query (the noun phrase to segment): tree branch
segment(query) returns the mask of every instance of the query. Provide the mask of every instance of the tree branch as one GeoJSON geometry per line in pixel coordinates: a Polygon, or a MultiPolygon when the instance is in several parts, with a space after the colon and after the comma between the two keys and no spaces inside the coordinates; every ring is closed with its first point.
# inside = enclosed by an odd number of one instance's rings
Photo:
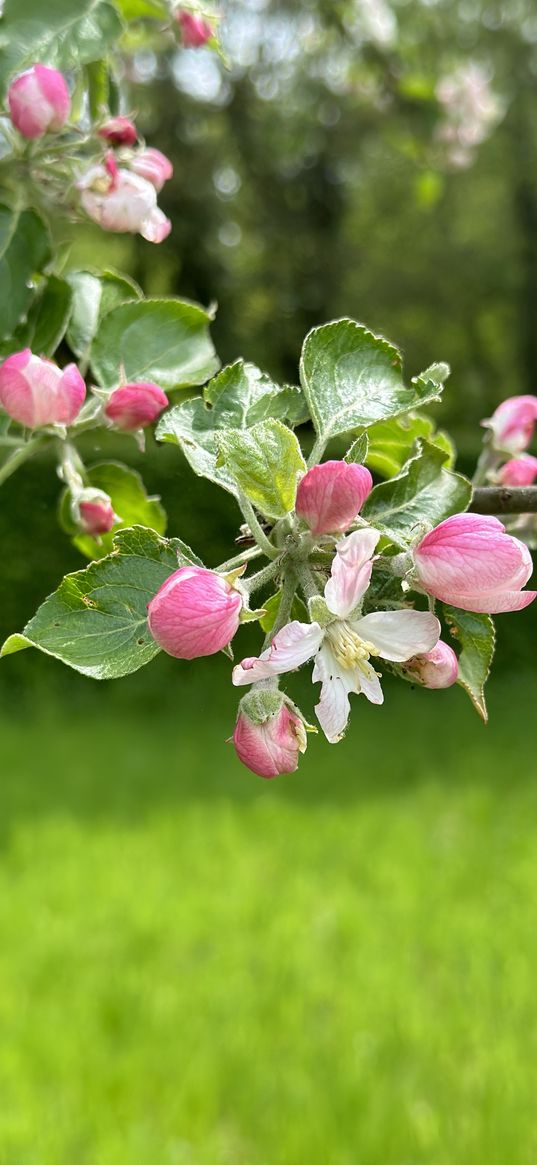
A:
{"type": "Polygon", "coordinates": [[[480,487],[475,489],[470,507],[470,511],[486,515],[505,514],[516,514],[537,513],[537,486],[528,486],[506,487],[480,487]]]}

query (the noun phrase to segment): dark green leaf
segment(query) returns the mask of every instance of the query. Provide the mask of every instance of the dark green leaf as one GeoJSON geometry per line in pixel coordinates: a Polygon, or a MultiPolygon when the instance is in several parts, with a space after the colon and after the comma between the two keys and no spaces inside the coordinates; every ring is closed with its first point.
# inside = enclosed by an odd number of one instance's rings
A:
{"type": "Polygon", "coordinates": [[[72,310],[67,336],[68,342],[73,352],[82,360],[88,360],[91,346],[103,316],[120,304],[141,298],[142,292],[136,283],[127,276],[109,270],[104,272],[72,271],[66,277],[72,289],[72,310]]]}
{"type": "Polygon", "coordinates": [[[138,527],[118,532],[114,540],[114,552],[106,558],[92,563],[84,570],[66,576],[55,593],[47,598],[25,628],[23,634],[11,636],[4,645],[0,654],[5,655],[33,646],[85,675],[98,679],[116,678],[136,671],[158,654],[159,648],[150,635],[147,626],[147,605],[163,583],[178,567],[178,550],[183,556],[184,544],[162,538],[153,531],[138,527]]]}
{"type": "Polygon", "coordinates": [[[459,659],[459,672],[458,683],[465,689],[478,713],[486,724],[488,718],[484,690],[489,675],[495,648],[495,627],[490,615],[464,611],[456,608],[444,606],[444,614],[452,636],[457,640],[462,649],[459,659]]]}
{"type": "Polygon", "coordinates": [[[30,284],[33,276],[41,271],[50,258],[50,242],[48,232],[41,218],[32,210],[26,210],[21,213],[16,212],[4,206],[0,206],[0,335],[10,336],[29,306],[35,292],[30,284]]]}
{"type": "Polygon", "coordinates": [[[124,303],[112,309],[103,319],[91,349],[91,365],[99,383],[105,387],[114,387],[124,375],[127,381],[152,380],[166,389],[201,385],[215,372],[219,364],[209,332],[212,315],[198,304],[176,299],[161,299],[124,303]]]}
{"type": "Polygon", "coordinates": [[[466,478],[445,468],[446,453],[427,442],[422,442],[420,452],[407,464],[399,475],[374,487],[362,509],[362,516],[398,545],[405,547],[426,524],[435,525],[450,515],[464,511],[470,502],[472,486],[466,478]]]}
{"type": "Polygon", "coordinates": [[[44,281],[31,305],[26,322],[19,325],[11,337],[2,346],[2,353],[18,351],[25,347],[30,347],[37,355],[49,357],[53,355],[65,335],[71,308],[71,289],[66,281],[52,274],[44,281]]]}

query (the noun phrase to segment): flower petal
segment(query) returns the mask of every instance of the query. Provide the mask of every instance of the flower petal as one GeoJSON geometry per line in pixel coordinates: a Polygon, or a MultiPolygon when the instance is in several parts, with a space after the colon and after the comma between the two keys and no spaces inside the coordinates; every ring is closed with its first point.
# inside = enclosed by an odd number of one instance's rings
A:
{"type": "Polygon", "coordinates": [[[334,677],[323,682],[319,702],[315,707],[315,711],[323,732],[330,743],[336,743],[341,740],[345,732],[350,711],[349,694],[342,680],[338,677],[334,677]]]}
{"type": "Polygon", "coordinates": [[[360,638],[373,645],[381,657],[396,662],[403,662],[415,655],[429,651],[435,646],[439,638],[441,629],[438,619],[433,614],[407,609],[398,611],[380,611],[369,614],[353,622],[352,626],[360,638]]]}
{"type": "Polygon", "coordinates": [[[278,632],[271,645],[257,658],[253,657],[244,660],[233,669],[232,681],[235,686],[249,684],[294,670],[313,657],[321,645],[324,633],[318,623],[304,624],[293,620],[278,632]]]}
{"type": "Polygon", "coordinates": [[[370,582],[372,567],[371,559],[381,534],[372,528],[363,528],[348,535],[337,543],[335,555],[331,571],[331,576],[325,587],[325,598],[331,612],[342,618],[347,617],[355,608],[363,596],[370,582]]]}

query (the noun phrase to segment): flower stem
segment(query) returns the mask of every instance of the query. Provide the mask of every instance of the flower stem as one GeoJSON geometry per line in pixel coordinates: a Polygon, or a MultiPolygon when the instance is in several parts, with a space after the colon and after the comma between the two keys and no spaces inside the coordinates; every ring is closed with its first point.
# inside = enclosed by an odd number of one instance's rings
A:
{"type": "Polygon", "coordinates": [[[244,517],[255,540],[260,548],[267,557],[273,560],[279,557],[280,552],[271,542],[263,530],[259,522],[251,504],[244,494],[240,493],[240,506],[244,517]]]}
{"type": "Polygon", "coordinates": [[[279,560],[274,560],[257,573],[242,581],[242,585],[249,595],[253,594],[256,590],[260,589],[265,583],[271,581],[281,568],[281,564],[279,560]]]}
{"type": "Polygon", "coordinates": [[[320,594],[320,591],[312,571],[306,564],[296,564],[296,570],[299,583],[306,599],[307,600],[320,594]]]}
{"type": "Polygon", "coordinates": [[[297,581],[295,569],[288,566],[284,572],[280,603],[274,624],[267,633],[263,645],[263,651],[271,643],[277,633],[286,625],[289,620],[296,591],[297,581]]]}
{"type": "Polygon", "coordinates": [[[502,459],[501,454],[493,447],[489,436],[485,437],[482,451],[478,460],[475,472],[472,479],[472,485],[476,487],[485,485],[489,480],[490,477],[498,467],[502,459]]]}
{"type": "Polygon", "coordinates": [[[245,550],[221,564],[215,568],[220,574],[231,570],[258,557],[262,554],[261,548],[256,545],[245,550]]]}
{"type": "Polygon", "coordinates": [[[40,436],[30,440],[14,451],[0,468],[0,485],[4,483],[18,468],[37,453],[46,443],[49,438],[40,436]]]}
{"type": "Polygon", "coordinates": [[[311,468],[315,466],[320,462],[326,447],[327,441],[326,436],[319,436],[316,439],[307,461],[308,468],[311,468]]]}

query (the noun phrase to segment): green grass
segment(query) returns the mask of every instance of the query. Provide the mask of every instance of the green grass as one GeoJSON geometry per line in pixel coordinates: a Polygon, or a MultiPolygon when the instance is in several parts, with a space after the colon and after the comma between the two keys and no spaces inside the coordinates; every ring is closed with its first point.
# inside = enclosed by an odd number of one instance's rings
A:
{"type": "MultiPolygon", "coordinates": [[[[29,687],[14,713],[16,690],[5,689],[0,797],[0,1164],[9,1165],[533,1165],[537,1159],[537,775],[534,745],[536,680],[505,677],[492,688],[492,726],[484,730],[459,692],[424,693],[389,684],[384,710],[356,701],[352,731],[337,750],[314,740],[298,774],[264,783],[239,768],[223,738],[229,735],[236,696],[217,682],[229,665],[170,668],[167,661],[117,687],[74,680],[72,688],[55,688],[57,666],[42,660],[36,671],[52,688],[45,704],[29,687]]],[[[28,655],[25,682],[37,662],[28,655]]]]}

